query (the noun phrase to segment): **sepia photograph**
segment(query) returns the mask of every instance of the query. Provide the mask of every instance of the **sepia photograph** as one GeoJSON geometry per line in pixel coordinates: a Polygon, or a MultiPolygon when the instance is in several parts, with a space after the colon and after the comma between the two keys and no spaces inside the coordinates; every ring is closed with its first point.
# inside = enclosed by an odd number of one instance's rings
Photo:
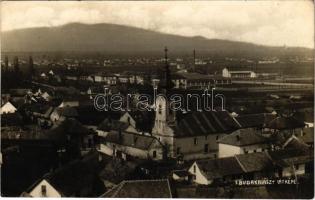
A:
{"type": "Polygon", "coordinates": [[[1,106],[0,111],[1,127],[0,138],[1,198],[83,198],[147,198],[238,199],[314,199],[314,2],[310,0],[274,0],[172,1],[13,1],[5,0],[0,3],[1,106]]]}

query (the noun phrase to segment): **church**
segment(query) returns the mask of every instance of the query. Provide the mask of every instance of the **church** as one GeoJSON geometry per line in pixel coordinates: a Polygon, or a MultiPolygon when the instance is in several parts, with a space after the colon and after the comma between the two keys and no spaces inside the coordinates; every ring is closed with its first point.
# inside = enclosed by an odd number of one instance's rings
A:
{"type": "Polygon", "coordinates": [[[161,96],[156,98],[155,107],[155,119],[152,134],[155,137],[165,146],[165,150],[168,157],[177,159],[188,160],[192,160],[208,158],[216,158],[218,155],[218,146],[217,141],[224,136],[241,127],[237,120],[226,111],[218,111],[214,110],[210,111],[194,112],[187,113],[179,119],[177,117],[177,113],[172,109],[167,97],[171,92],[173,86],[170,76],[170,72],[167,55],[167,48],[165,48],[165,68],[163,71],[163,77],[160,83],[159,88],[165,97],[161,96]]]}

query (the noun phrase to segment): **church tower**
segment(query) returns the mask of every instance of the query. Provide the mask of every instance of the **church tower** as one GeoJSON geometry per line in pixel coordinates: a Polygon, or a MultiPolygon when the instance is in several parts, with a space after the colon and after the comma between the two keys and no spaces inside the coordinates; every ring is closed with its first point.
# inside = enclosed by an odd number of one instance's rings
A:
{"type": "Polygon", "coordinates": [[[159,91],[156,97],[156,99],[154,103],[155,111],[155,119],[154,126],[152,130],[152,134],[162,142],[162,144],[166,145],[172,148],[173,144],[173,127],[175,126],[176,116],[175,118],[176,114],[170,107],[170,103],[168,99],[168,97],[170,90],[173,86],[170,75],[170,71],[168,63],[168,50],[165,46],[165,64],[159,86],[159,91]]]}

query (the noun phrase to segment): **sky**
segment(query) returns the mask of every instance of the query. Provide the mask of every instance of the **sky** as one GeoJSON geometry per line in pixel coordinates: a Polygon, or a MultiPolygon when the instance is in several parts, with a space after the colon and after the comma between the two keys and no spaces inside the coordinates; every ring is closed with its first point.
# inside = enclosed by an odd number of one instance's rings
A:
{"type": "Polygon", "coordinates": [[[224,39],[248,42],[259,44],[277,46],[297,46],[314,48],[314,8],[313,1],[290,0],[290,1],[261,1],[255,1],[75,1],[71,2],[55,1],[7,1],[1,2],[1,30],[5,31],[23,28],[36,27],[49,27],[62,25],[73,22],[78,22],[91,24],[98,23],[108,23],[126,25],[136,27],[167,33],[186,36],[202,36],[207,38],[224,39]]]}

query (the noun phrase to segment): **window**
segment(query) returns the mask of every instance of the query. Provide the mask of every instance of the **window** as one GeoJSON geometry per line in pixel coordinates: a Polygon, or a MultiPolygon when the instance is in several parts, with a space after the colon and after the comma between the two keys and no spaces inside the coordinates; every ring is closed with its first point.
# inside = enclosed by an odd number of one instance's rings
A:
{"type": "Polygon", "coordinates": [[[206,134],[205,139],[206,141],[208,138],[206,134]]]}
{"type": "Polygon", "coordinates": [[[194,145],[197,145],[197,138],[194,138],[194,145]]]}
{"type": "Polygon", "coordinates": [[[299,165],[297,163],[295,166],[295,170],[298,170],[299,169],[299,165]]]}
{"type": "Polygon", "coordinates": [[[179,147],[177,147],[176,152],[177,155],[181,154],[180,153],[181,148],[179,147]]]}
{"type": "Polygon", "coordinates": [[[159,108],[158,111],[160,115],[162,112],[162,107],[163,106],[159,105],[159,108]]]}
{"type": "Polygon", "coordinates": [[[256,153],[256,150],[253,150],[254,153],[256,153]]]}
{"type": "Polygon", "coordinates": [[[193,173],[196,173],[196,165],[194,165],[193,168],[193,173]]]}
{"type": "Polygon", "coordinates": [[[156,158],[156,154],[157,155],[155,150],[154,152],[153,150],[153,158],[156,158]]]}
{"type": "Polygon", "coordinates": [[[218,134],[216,137],[216,140],[220,139],[219,138],[218,134]]]}
{"type": "Polygon", "coordinates": [[[205,144],[204,147],[204,153],[208,153],[209,149],[209,145],[207,144],[205,144]]]}
{"type": "Polygon", "coordinates": [[[47,196],[46,185],[42,185],[41,188],[41,192],[43,197],[46,197],[47,196]]]}
{"type": "Polygon", "coordinates": [[[138,139],[135,135],[133,139],[134,145],[135,145],[138,139]]]}

